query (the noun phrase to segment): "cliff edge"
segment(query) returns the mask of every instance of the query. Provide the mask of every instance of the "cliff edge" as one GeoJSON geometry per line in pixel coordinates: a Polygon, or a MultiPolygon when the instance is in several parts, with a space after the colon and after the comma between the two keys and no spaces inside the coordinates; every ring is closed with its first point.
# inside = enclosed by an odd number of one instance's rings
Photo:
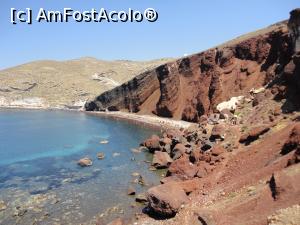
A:
{"type": "MultiPolygon", "coordinates": [[[[216,106],[221,102],[229,100],[233,96],[247,95],[251,89],[265,86],[272,89],[279,99],[282,94],[286,99],[292,93],[293,98],[298,95],[296,88],[285,88],[289,82],[294,86],[293,78],[299,69],[299,58],[296,53],[299,49],[299,9],[291,11],[291,18],[288,23],[284,21],[258,31],[240,37],[222,45],[160,66],[152,70],[143,73],[118,87],[104,93],[85,105],[86,111],[94,111],[117,110],[133,112],[141,114],[150,114],[193,122],[199,122],[202,115],[208,114],[216,110],[216,106]]],[[[295,100],[288,110],[293,110],[299,108],[299,100],[295,100]]],[[[295,78],[298,83],[300,78],[295,78]]]]}

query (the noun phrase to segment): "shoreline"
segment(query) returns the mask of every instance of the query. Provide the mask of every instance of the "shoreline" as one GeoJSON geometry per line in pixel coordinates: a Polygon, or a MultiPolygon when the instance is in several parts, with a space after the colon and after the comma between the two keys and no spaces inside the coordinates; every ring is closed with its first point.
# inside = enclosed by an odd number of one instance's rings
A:
{"type": "Polygon", "coordinates": [[[56,108],[46,107],[12,107],[7,107],[0,106],[0,110],[38,110],[55,111],[55,110],[59,111],[78,112],[85,113],[89,115],[97,116],[117,120],[127,121],[137,125],[140,125],[157,128],[161,130],[174,128],[179,129],[181,128],[186,129],[195,123],[179,120],[175,120],[173,119],[160,117],[152,115],[142,115],[138,114],[119,111],[110,112],[90,111],[85,111],[81,109],[56,108]]]}
{"type": "Polygon", "coordinates": [[[130,113],[118,111],[112,112],[89,111],[81,111],[88,114],[93,115],[112,118],[118,120],[123,120],[143,125],[150,126],[162,129],[170,129],[175,128],[179,129],[181,128],[186,129],[192,125],[194,125],[194,123],[192,123],[180,120],[175,120],[168,118],[164,118],[156,116],[148,115],[141,115],[134,113],[130,113]]]}

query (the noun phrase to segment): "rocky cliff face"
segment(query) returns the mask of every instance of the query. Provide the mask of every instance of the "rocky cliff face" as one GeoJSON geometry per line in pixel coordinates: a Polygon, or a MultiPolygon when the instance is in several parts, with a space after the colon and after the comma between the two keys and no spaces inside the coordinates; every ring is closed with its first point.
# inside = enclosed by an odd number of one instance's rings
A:
{"type": "MultiPolygon", "coordinates": [[[[287,26],[287,22],[282,22],[261,30],[236,39],[221,46],[169,63],[162,65],[151,71],[142,74],[130,81],[110,91],[106,92],[98,97],[93,101],[86,104],[86,110],[92,111],[101,110],[125,110],[145,114],[149,114],[153,113],[159,116],[185,120],[195,122],[199,121],[201,116],[215,110],[217,104],[234,96],[247,95],[251,89],[267,85],[280,95],[290,95],[287,87],[285,91],[285,89],[288,79],[282,79],[284,73],[292,81],[297,81],[300,85],[299,78],[296,78],[299,73],[299,58],[295,52],[298,51],[299,43],[299,15],[300,10],[295,10],[291,12],[291,18],[287,26]]],[[[296,90],[292,88],[293,94],[296,90]]]]}
{"type": "Polygon", "coordinates": [[[282,96],[288,100],[284,106],[285,107],[292,105],[293,109],[299,109],[300,105],[300,67],[300,9],[296,9],[290,12],[290,19],[288,23],[290,39],[292,48],[292,54],[289,58],[289,62],[284,66],[282,80],[278,81],[278,85],[283,84],[283,86],[279,92],[279,96],[282,96]]]}
{"type": "Polygon", "coordinates": [[[290,15],[290,19],[288,25],[290,34],[293,41],[294,50],[295,52],[299,52],[300,50],[300,9],[296,9],[292,11],[291,11],[290,15]]]}

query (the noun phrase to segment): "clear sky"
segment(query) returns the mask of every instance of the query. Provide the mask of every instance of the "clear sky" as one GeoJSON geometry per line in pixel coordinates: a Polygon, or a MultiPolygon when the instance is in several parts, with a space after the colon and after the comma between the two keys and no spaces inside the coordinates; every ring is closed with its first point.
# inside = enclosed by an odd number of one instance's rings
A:
{"type": "Polygon", "coordinates": [[[291,10],[300,6],[300,0],[210,0],[206,1],[196,0],[76,0],[1,0],[0,5],[0,69],[2,69],[31,61],[45,59],[64,60],[90,56],[107,60],[125,59],[132,60],[147,60],[165,57],[177,57],[198,52],[217,45],[242,34],[258,29],[288,18],[291,10]],[[39,23],[14,25],[10,23],[10,8],[24,9],[28,7],[37,12],[41,7],[47,10],[61,10],[67,6],[76,10],[88,10],[92,8],[99,9],[103,7],[109,10],[126,10],[130,8],[142,11],[147,8],[155,8],[159,15],[158,21],[151,23],[146,22],[136,23],[39,23]]]}

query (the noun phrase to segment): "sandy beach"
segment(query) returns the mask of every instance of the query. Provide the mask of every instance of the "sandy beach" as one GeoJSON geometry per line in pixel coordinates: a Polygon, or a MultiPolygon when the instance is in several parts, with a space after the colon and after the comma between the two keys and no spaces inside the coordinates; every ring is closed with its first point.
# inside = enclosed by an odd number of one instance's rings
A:
{"type": "Polygon", "coordinates": [[[139,114],[123,112],[119,111],[114,111],[116,112],[85,112],[88,114],[106,117],[108,117],[119,120],[124,120],[131,121],[131,122],[144,125],[157,127],[162,129],[171,128],[183,128],[185,129],[195,124],[189,122],[178,120],[171,119],[167,118],[163,118],[155,116],[149,115],[139,115],[139,114]]]}

